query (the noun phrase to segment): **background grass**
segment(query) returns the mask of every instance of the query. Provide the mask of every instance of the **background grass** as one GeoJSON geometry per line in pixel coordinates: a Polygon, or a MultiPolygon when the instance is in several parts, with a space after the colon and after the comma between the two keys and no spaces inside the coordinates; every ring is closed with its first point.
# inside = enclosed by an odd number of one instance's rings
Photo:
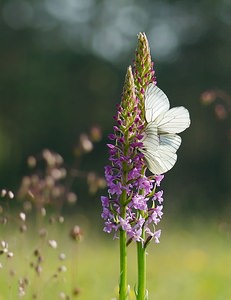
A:
{"type": "MultiPolygon", "coordinates": [[[[10,259],[2,255],[0,259],[3,267],[0,271],[0,300],[19,299],[18,290],[18,282],[20,278],[28,277],[29,283],[25,290],[26,294],[22,299],[33,299],[33,294],[37,295],[37,299],[54,299],[107,300],[116,298],[119,275],[119,263],[118,240],[112,240],[112,236],[101,233],[99,226],[89,221],[82,225],[84,234],[81,242],[72,241],[69,236],[70,225],[76,220],[69,220],[63,225],[56,223],[52,225],[45,223],[49,235],[45,238],[39,238],[37,234],[38,227],[31,224],[27,233],[22,234],[11,227],[1,229],[1,235],[9,244],[9,250],[14,251],[14,257],[10,259]],[[43,258],[41,265],[43,269],[42,273],[38,276],[30,264],[37,259],[33,253],[35,249],[39,249],[43,258]],[[46,244],[49,239],[55,239],[58,243],[57,249],[53,249],[46,244]],[[61,252],[66,254],[66,260],[61,261],[57,258],[61,252]],[[61,265],[65,265],[67,269],[66,273],[57,271],[61,265]],[[62,298],[61,292],[68,296],[62,298]],[[79,293],[74,296],[74,291],[79,293]],[[11,275],[13,269],[15,274],[11,275]]],[[[194,220],[176,224],[172,222],[163,225],[161,243],[157,245],[153,243],[148,247],[147,268],[149,299],[154,300],[163,300],[167,299],[174,300],[186,299],[211,300],[224,300],[231,299],[231,288],[230,284],[231,274],[231,244],[230,231],[227,224],[223,223],[194,220]]],[[[128,250],[129,256],[129,281],[131,288],[131,299],[134,299],[133,288],[136,282],[136,245],[130,245],[128,250]]]]}

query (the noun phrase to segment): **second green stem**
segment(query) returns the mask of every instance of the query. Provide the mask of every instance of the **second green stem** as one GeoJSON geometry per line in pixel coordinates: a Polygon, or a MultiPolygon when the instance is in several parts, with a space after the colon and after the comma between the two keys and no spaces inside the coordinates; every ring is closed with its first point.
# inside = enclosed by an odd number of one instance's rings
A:
{"type": "Polygon", "coordinates": [[[146,250],[142,242],[137,242],[137,254],[138,272],[138,277],[137,296],[136,300],[146,300],[146,259],[146,250]]]}

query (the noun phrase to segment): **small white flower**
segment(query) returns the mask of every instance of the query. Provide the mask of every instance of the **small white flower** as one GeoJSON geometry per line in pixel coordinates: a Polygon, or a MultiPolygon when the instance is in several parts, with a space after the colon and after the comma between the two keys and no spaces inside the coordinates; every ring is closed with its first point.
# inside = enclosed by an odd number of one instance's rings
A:
{"type": "Polygon", "coordinates": [[[6,189],[2,189],[1,192],[1,197],[5,197],[7,193],[7,190],[6,189]]]}
{"type": "Polygon", "coordinates": [[[144,134],[143,143],[144,147],[140,150],[144,153],[148,168],[154,174],[161,174],[166,172],[172,168],[177,160],[177,156],[176,152],[181,144],[181,138],[175,133],[180,133],[190,126],[190,118],[188,110],[182,106],[180,107],[170,108],[169,100],[162,90],[157,87],[154,83],[150,83],[147,88],[145,94],[145,116],[147,123],[144,134]]]}
{"type": "Polygon", "coordinates": [[[20,287],[19,285],[18,290],[19,297],[21,297],[25,296],[25,291],[23,287],[21,285],[20,287]]]}
{"type": "Polygon", "coordinates": [[[1,248],[0,252],[1,254],[6,253],[8,253],[8,243],[6,241],[2,240],[1,243],[1,248]]]}
{"type": "Polygon", "coordinates": [[[60,261],[61,260],[65,260],[66,258],[66,257],[65,253],[60,253],[59,256],[60,261]]]}
{"type": "Polygon", "coordinates": [[[7,255],[8,258],[12,258],[14,256],[13,252],[8,252],[7,255]]]}
{"type": "Polygon", "coordinates": [[[58,269],[59,272],[66,272],[67,271],[67,267],[63,265],[62,267],[61,265],[58,269]]]}
{"type": "Polygon", "coordinates": [[[66,299],[66,294],[64,292],[60,292],[59,297],[62,299],[66,299]]]}
{"type": "Polygon", "coordinates": [[[58,241],[53,240],[49,240],[48,242],[51,248],[56,249],[58,245],[57,242],[58,241]]]}
{"type": "Polygon", "coordinates": [[[24,212],[20,212],[19,217],[24,223],[26,220],[26,214],[24,212]]]}
{"type": "Polygon", "coordinates": [[[10,199],[13,199],[14,197],[14,193],[12,191],[8,191],[8,195],[10,199]]]}

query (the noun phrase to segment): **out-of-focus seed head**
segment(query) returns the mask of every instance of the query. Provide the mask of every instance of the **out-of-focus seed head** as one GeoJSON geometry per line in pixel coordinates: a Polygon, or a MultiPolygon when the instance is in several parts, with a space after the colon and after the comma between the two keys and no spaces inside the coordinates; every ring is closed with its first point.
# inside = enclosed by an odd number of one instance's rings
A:
{"type": "Polygon", "coordinates": [[[61,300],[62,299],[66,299],[66,294],[64,292],[60,292],[59,296],[61,300]]]}
{"type": "Polygon", "coordinates": [[[42,267],[43,266],[39,265],[35,267],[35,270],[38,276],[39,275],[42,273],[42,267]]]}
{"type": "Polygon", "coordinates": [[[227,118],[228,114],[228,113],[223,104],[216,104],[215,107],[215,113],[218,118],[219,119],[223,120],[227,118]]]}
{"type": "Polygon", "coordinates": [[[56,218],[54,216],[50,216],[49,221],[50,224],[54,224],[56,222],[56,218]]]}
{"type": "Polygon", "coordinates": [[[24,201],[23,204],[23,210],[26,212],[30,212],[32,209],[32,203],[29,201],[24,201]]]}
{"type": "Polygon", "coordinates": [[[74,288],[73,292],[73,296],[78,296],[80,294],[81,290],[78,288],[74,288]]]}
{"type": "Polygon", "coordinates": [[[41,216],[45,217],[46,215],[46,210],[43,206],[40,210],[40,212],[41,216]]]}
{"type": "Polygon", "coordinates": [[[216,97],[216,93],[213,91],[206,91],[202,93],[201,96],[201,100],[203,104],[207,104],[206,105],[211,103],[215,101],[216,97]]]}
{"type": "Polygon", "coordinates": [[[33,156],[29,156],[27,160],[27,163],[30,168],[34,168],[36,166],[37,162],[35,157],[33,156]]]}
{"type": "Polygon", "coordinates": [[[8,258],[12,258],[14,256],[13,252],[8,252],[7,255],[8,258]]]}
{"type": "Polygon", "coordinates": [[[39,264],[43,262],[44,260],[43,256],[41,255],[39,255],[37,261],[39,264]]]}
{"type": "Polygon", "coordinates": [[[93,142],[97,142],[101,140],[102,138],[102,130],[97,126],[95,126],[91,128],[90,131],[90,137],[93,142]]]}
{"type": "Polygon", "coordinates": [[[5,225],[8,223],[8,217],[6,216],[2,216],[4,217],[0,217],[0,224],[5,225]]]}
{"type": "Polygon", "coordinates": [[[14,197],[14,193],[12,191],[8,191],[8,197],[11,199],[15,198],[14,197]]]}
{"type": "Polygon", "coordinates": [[[59,256],[60,261],[61,260],[65,260],[66,258],[66,254],[64,253],[60,253],[59,256]]]}
{"type": "Polygon", "coordinates": [[[56,158],[50,150],[46,149],[44,149],[42,155],[45,160],[46,160],[47,164],[51,167],[55,166],[56,162],[56,158]]]}
{"type": "Polygon", "coordinates": [[[28,229],[26,224],[22,224],[20,227],[20,232],[23,233],[27,231],[27,229],[28,229]]]}
{"type": "Polygon", "coordinates": [[[39,184],[40,179],[38,175],[37,174],[33,174],[30,179],[31,180],[31,184],[35,186],[35,185],[39,184]]]}
{"type": "Polygon", "coordinates": [[[51,172],[51,176],[52,176],[54,180],[59,180],[64,178],[65,176],[66,178],[66,170],[64,168],[58,169],[59,168],[54,168],[51,172]]]}
{"type": "Polygon", "coordinates": [[[71,192],[67,194],[67,201],[69,204],[73,204],[76,203],[77,199],[77,195],[75,193],[71,192]]]}
{"type": "Polygon", "coordinates": [[[16,275],[16,271],[13,269],[11,269],[9,273],[11,277],[15,277],[16,275]]]}
{"type": "Polygon", "coordinates": [[[63,224],[65,220],[63,216],[59,216],[58,218],[58,222],[62,224],[63,224]]]}
{"type": "Polygon", "coordinates": [[[19,286],[18,289],[18,293],[19,297],[24,297],[26,293],[25,292],[24,288],[21,286],[19,286]]]}
{"type": "Polygon", "coordinates": [[[0,244],[2,253],[7,253],[8,251],[8,243],[6,241],[2,240],[0,244]]]}
{"type": "Polygon", "coordinates": [[[26,214],[24,212],[20,212],[19,215],[20,220],[24,222],[26,221],[26,214]]]}
{"type": "Polygon", "coordinates": [[[98,185],[99,188],[102,189],[106,188],[107,184],[106,186],[106,180],[104,178],[100,177],[99,177],[97,181],[98,185]]]}
{"type": "Polygon", "coordinates": [[[42,255],[41,254],[39,249],[35,249],[34,252],[34,256],[38,257],[38,256],[42,255]]]}
{"type": "Polygon", "coordinates": [[[81,134],[80,137],[80,144],[84,152],[88,153],[89,152],[93,150],[93,145],[91,141],[88,136],[89,135],[83,134],[81,134]]]}
{"type": "Polygon", "coordinates": [[[51,188],[53,188],[55,184],[55,181],[53,177],[49,176],[48,175],[45,179],[46,187],[51,188]]]}
{"type": "Polygon", "coordinates": [[[64,161],[63,157],[59,154],[57,153],[55,154],[56,164],[58,165],[62,165],[64,161]]]}
{"type": "Polygon", "coordinates": [[[90,195],[91,194],[95,194],[99,189],[100,188],[105,188],[106,186],[106,181],[102,178],[97,176],[96,173],[92,172],[89,172],[87,176],[87,181],[89,188],[90,195]]]}
{"type": "Polygon", "coordinates": [[[26,176],[24,177],[23,177],[22,181],[22,185],[25,187],[29,187],[29,186],[31,182],[31,181],[30,177],[26,176]]]}
{"type": "Polygon", "coordinates": [[[63,194],[63,190],[64,190],[62,186],[55,186],[52,190],[52,195],[54,198],[58,198],[62,196],[63,194]]]}
{"type": "Polygon", "coordinates": [[[45,228],[41,228],[39,231],[39,236],[42,238],[47,237],[48,233],[47,229],[45,228]]]}
{"type": "Polygon", "coordinates": [[[63,265],[58,268],[58,272],[62,273],[60,272],[66,272],[67,271],[67,267],[63,265]]]}
{"type": "Polygon", "coordinates": [[[7,190],[6,189],[2,189],[1,192],[1,197],[5,198],[4,197],[6,196],[7,192],[7,190]]]}
{"type": "Polygon", "coordinates": [[[48,243],[51,248],[56,249],[58,246],[58,244],[56,240],[49,240],[48,243]]]}
{"type": "Polygon", "coordinates": [[[70,236],[73,240],[78,241],[80,241],[82,238],[83,234],[81,228],[77,225],[75,225],[70,231],[70,236]]]}

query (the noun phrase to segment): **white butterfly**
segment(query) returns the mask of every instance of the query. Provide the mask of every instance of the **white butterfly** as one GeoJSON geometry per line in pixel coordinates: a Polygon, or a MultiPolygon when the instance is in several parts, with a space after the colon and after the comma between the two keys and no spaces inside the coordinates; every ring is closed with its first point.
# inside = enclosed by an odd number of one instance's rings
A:
{"type": "Polygon", "coordinates": [[[168,99],[164,92],[152,83],[150,83],[147,88],[145,94],[145,117],[148,124],[146,125],[143,141],[144,148],[140,150],[144,153],[148,168],[154,174],[161,174],[166,172],[172,168],[177,160],[177,156],[176,152],[181,144],[181,138],[175,133],[180,133],[190,126],[190,118],[188,110],[182,106],[180,107],[170,108],[169,100],[168,99]]]}

